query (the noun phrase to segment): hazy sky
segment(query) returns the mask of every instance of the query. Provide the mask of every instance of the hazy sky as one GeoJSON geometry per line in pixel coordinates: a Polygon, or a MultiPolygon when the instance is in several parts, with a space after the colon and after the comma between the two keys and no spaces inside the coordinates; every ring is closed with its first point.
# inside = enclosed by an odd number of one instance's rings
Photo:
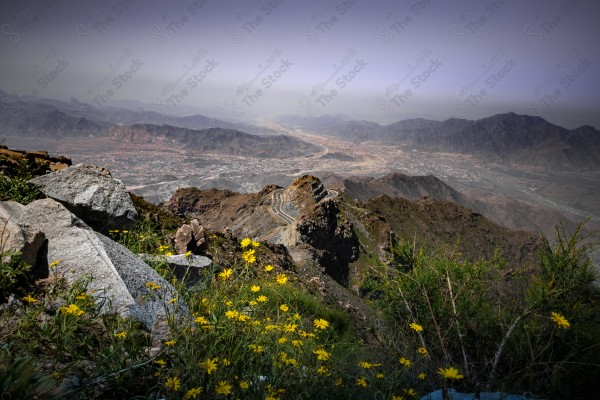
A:
{"type": "Polygon", "coordinates": [[[159,112],[177,114],[190,112],[188,106],[197,106],[221,116],[246,118],[287,113],[315,115],[344,113],[356,119],[367,119],[385,123],[416,117],[443,119],[454,117],[475,119],[507,111],[535,115],[569,128],[589,123],[600,129],[600,2],[596,0],[515,0],[465,1],[442,0],[370,1],[364,0],[302,1],[282,0],[232,1],[203,0],[161,1],[123,0],[88,1],[46,0],[2,1],[0,8],[0,89],[11,94],[84,101],[100,108],[116,100],[139,100],[159,112]]]}

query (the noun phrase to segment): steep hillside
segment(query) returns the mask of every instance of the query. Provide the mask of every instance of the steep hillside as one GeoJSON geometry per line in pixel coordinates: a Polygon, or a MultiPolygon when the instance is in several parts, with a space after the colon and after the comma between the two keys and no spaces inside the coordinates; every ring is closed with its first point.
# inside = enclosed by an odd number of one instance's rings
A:
{"type": "MultiPolygon", "coordinates": [[[[239,237],[248,236],[263,241],[285,245],[296,263],[307,268],[320,268],[344,286],[360,281],[364,268],[388,263],[391,258],[390,244],[395,241],[409,242],[432,251],[450,251],[460,253],[465,260],[473,261],[493,257],[496,251],[506,260],[508,270],[523,267],[533,268],[537,263],[538,252],[547,245],[535,234],[501,227],[482,216],[447,199],[459,198],[461,194],[438,184],[440,201],[429,198],[421,199],[422,187],[417,184],[419,180],[390,176],[381,180],[382,184],[390,180],[400,180],[413,189],[416,201],[383,195],[363,202],[352,200],[348,194],[325,188],[319,179],[304,175],[285,188],[268,186],[259,193],[243,194],[219,190],[179,189],[163,207],[187,218],[197,218],[203,225],[215,230],[226,230],[239,237]]],[[[436,180],[432,177],[425,177],[427,181],[436,180]]]]}

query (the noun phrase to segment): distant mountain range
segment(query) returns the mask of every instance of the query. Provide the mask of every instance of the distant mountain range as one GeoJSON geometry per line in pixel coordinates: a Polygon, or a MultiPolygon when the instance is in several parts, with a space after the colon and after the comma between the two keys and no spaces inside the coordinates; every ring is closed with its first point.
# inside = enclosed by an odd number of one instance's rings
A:
{"type": "MultiPolygon", "coordinates": [[[[600,132],[589,125],[570,130],[550,123],[539,117],[505,113],[473,121],[454,118],[443,121],[436,121],[419,118],[405,120],[386,125],[364,120],[353,120],[344,115],[314,117],[291,115],[276,118],[280,124],[310,133],[333,136],[350,141],[371,141],[427,152],[443,152],[470,155],[486,161],[513,165],[533,166],[539,168],[583,172],[600,170],[600,132]]],[[[146,142],[163,141],[209,151],[220,150],[225,154],[283,158],[313,154],[318,148],[301,140],[281,135],[276,130],[245,123],[232,122],[196,115],[181,117],[161,114],[138,107],[134,110],[118,107],[98,107],[73,99],[68,103],[56,100],[9,96],[0,90],[3,102],[0,108],[0,135],[55,138],[66,137],[99,137],[115,135],[121,138],[140,139],[146,142]],[[212,146],[207,140],[218,140],[212,146]]],[[[345,155],[329,155],[340,160],[345,155]]]]}
{"type": "Polygon", "coordinates": [[[337,116],[306,117],[302,116],[286,116],[278,118],[278,123],[307,132],[333,136],[350,141],[371,141],[401,146],[407,149],[413,149],[430,152],[443,152],[473,155],[489,161],[536,166],[544,168],[576,170],[577,171],[600,169],[600,131],[590,126],[583,126],[570,130],[554,125],[539,117],[520,115],[510,112],[473,121],[454,118],[443,121],[428,120],[420,118],[401,121],[387,125],[381,125],[368,121],[355,121],[337,116]]]}
{"type": "MultiPolygon", "coordinates": [[[[73,109],[70,115],[66,110],[66,103],[55,101],[42,101],[21,99],[7,107],[0,107],[0,136],[35,137],[48,139],[75,138],[110,138],[117,142],[123,142],[143,144],[153,143],[173,145],[205,152],[217,152],[221,154],[265,158],[284,158],[297,157],[315,153],[322,148],[289,136],[274,134],[274,130],[266,130],[267,134],[258,135],[245,132],[232,128],[242,126],[197,115],[179,118],[173,117],[163,119],[178,122],[179,126],[149,123],[133,123],[132,121],[144,121],[148,120],[160,122],[159,114],[152,112],[135,112],[124,109],[96,110],[91,114],[94,119],[82,116],[73,109]],[[189,128],[190,126],[203,128],[189,128]]],[[[252,127],[251,131],[259,131],[259,127],[252,127]]]]}

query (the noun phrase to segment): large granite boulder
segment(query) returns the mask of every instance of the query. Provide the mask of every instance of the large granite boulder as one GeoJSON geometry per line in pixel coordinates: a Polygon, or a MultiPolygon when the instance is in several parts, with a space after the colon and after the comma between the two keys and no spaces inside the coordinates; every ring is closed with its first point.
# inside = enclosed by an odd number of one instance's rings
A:
{"type": "Polygon", "coordinates": [[[0,202],[0,253],[6,254],[3,258],[3,262],[8,262],[8,253],[20,253],[21,260],[30,265],[35,266],[38,260],[38,253],[43,246],[46,240],[45,235],[37,228],[28,224],[19,224],[19,218],[25,209],[24,205],[11,201],[0,202]]]}
{"type": "Polygon", "coordinates": [[[111,176],[109,171],[103,168],[84,164],[78,164],[71,167],[32,179],[30,182],[39,186],[44,195],[60,202],[95,230],[102,232],[112,229],[131,229],[137,220],[138,215],[124,184],[119,180],[111,176]]]}
{"type": "Polygon", "coordinates": [[[168,302],[177,295],[174,288],[155,271],[126,248],[92,229],[60,203],[52,199],[44,199],[35,201],[24,207],[15,222],[22,226],[34,226],[42,232],[47,239],[47,260],[51,261],[60,260],[54,268],[71,284],[81,280],[88,281],[87,291],[98,300],[102,302],[101,312],[108,313],[116,312],[124,317],[129,317],[139,321],[150,331],[157,320],[163,320],[167,311],[164,307],[175,307],[168,302]]]}

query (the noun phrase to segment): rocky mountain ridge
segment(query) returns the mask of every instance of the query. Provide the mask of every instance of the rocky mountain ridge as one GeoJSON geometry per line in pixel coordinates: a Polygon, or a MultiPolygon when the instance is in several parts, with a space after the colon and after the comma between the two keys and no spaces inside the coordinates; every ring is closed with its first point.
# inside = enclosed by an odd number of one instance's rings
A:
{"type": "Polygon", "coordinates": [[[493,256],[496,249],[508,261],[508,268],[535,267],[537,260],[537,252],[548,244],[534,234],[500,227],[479,214],[445,199],[438,200],[425,198],[414,201],[383,195],[363,202],[352,200],[350,194],[325,188],[317,177],[303,175],[287,187],[267,186],[260,193],[244,194],[223,190],[204,190],[185,188],[177,190],[163,208],[187,218],[196,218],[210,229],[227,231],[238,237],[248,236],[271,243],[284,245],[296,263],[303,268],[319,268],[346,287],[361,280],[358,271],[368,267],[368,258],[385,264],[390,258],[390,241],[409,242],[435,250],[443,247],[454,248],[470,261],[493,256]]]}
{"type": "Polygon", "coordinates": [[[521,115],[510,112],[476,120],[453,118],[443,121],[428,120],[420,118],[405,120],[385,125],[381,125],[367,121],[356,121],[330,116],[310,117],[288,116],[279,118],[280,123],[294,128],[325,135],[334,136],[351,141],[372,141],[402,146],[407,149],[414,149],[431,152],[442,152],[468,154],[483,159],[517,165],[528,165],[561,170],[588,171],[598,170],[600,166],[600,131],[590,126],[583,126],[570,130],[550,123],[540,117],[521,115]]]}

